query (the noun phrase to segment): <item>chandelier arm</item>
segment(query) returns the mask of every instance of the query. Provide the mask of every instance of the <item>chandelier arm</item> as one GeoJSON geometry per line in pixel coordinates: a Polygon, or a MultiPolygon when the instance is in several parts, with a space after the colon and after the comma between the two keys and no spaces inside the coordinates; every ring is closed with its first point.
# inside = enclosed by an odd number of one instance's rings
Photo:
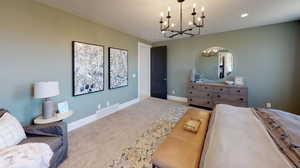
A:
{"type": "Polygon", "coordinates": [[[188,33],[184,33],[182,34],[188,35],[192,36],[191,37],[195,35],[196,34],[188,33]]]}
{"type": "MultiPolygon", "coordinates": [[[[204,27],[206,17],[204,11],[204,6],[202,9],[202,16],[196,20],[197,12],[196,14],[195,6],[191,15],[192,15],[193,23],[188,25],[190,25],[189,28],[184,29],[183,24],[183,2],[186,0],[177,0],[180,4],[180,21],[179,30],[170,29],[170,20],[171,18],[170,13],[170,9],[169,9],[167,17],[166,16],[167,21],[164,21],[163,17],[163,13],[161,16],[160,25],[160,29],[163,34],[164,32],[164,36],[170,38],[172,38],[181,35],[187,35],[192,36],[197,35],[201,33],[201,28],[204,27]],[[171,35],[166,34],[165,32],[169,32],[171,35]],[[195,30],[197,31],[192,31],[195,30]],[[197,21],[198,19],[198,23],[197,21]]],[[[174,27],[173,25],[172,23],[172,27],[174,27]]]]}
{"type": "Polygon", "coordinates": [[[183,27],[182,29],[182,25],[183,19],[181,18],[183,18],[182,14],[183,16],[182,11],[182,6],[183,6],[181,1],[180,6],[180,31],[182,31],[183,27]]]}
{"type": "Polygon", "coordinates": [[[179,33],[175,33],[177,34],[170,35],[169,38],[173,38],[181,34],[179,33]]]}

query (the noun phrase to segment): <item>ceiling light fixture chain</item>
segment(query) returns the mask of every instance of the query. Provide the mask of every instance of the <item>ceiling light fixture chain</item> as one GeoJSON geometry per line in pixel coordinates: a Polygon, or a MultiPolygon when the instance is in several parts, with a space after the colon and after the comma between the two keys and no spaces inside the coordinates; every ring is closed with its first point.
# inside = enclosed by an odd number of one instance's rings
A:
{"type": "Polygon", "coordinates": [[[161,12],[160,27],[160,31],[166,36],[164,37],[172,38],[181,35],[187,35],[191,37],[195,35],[196,35],[200,34],[201,28],[203,28],[205,24],[204,20],[205,20],[206,17],[204,12],[205,8],[203,6],[201,9],[201,16],[196,19],[197,14],[196,9],[196,4],[193,4],[193,10],[191,14],[192,16],[193,21],[191,22],[190,20],[188,28],[184,29],[183,28],[183,2],[186,0],[177,0],[180,5],[180,21],[179,30],[174,30],[175,24],[173,23],[170,25],[171,14],[170,16],[171,9],[172,8],[168,7],[168,13],[166,17],[167,20],[164,20],[164,14],[165,13],[161,12]],[[198,29],[198,33],[190,32],[196,29],[198,29]],[[171,33],[171,35],[166,35],[166,31],[167,32],[171,33]]]}

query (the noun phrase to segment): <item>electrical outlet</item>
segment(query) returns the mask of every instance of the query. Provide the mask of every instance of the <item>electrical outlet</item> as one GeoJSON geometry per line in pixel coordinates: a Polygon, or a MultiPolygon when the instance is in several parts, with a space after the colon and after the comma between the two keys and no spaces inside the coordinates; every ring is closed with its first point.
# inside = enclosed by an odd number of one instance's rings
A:
{"type": "Polygon", "coordinates": [[[266,108],[272,108],[272,104],[269,102],[266,103],[266,108]]]}
{"type": "Polygon", "coordinates": [[[176,93],[176,92],[173,88],[172,93],[174,96],[176,93]]]}
{"type": "Polygon", "coordinates": [[[110,102],[108,100],[106,103],[107,108],[109,105],[110,107],[110,102]]]}

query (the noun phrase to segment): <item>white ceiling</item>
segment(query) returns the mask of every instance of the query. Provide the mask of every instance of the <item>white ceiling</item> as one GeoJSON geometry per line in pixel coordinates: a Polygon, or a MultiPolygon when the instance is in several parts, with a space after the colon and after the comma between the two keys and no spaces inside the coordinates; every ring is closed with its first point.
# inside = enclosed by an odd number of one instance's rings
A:
{"type": "MultiPolygon", "coordinates": [[[[167,39],[163,37],[159,30],[159,26],[160,12],[164,10],[165,14],[169,5],[172,9],[171,14],[173,22],[178,25],[179,17],[179,5],[176,0],[35,0],[37,1],[82,17],[87,19],[135,36],[152,42],[162,41],[167,39]]],[[[284,22],[300,19],[300,0],[186,0],[184,3],[184,21],[186,26],[191,18],[190,14],[192,9],[192,4],[197,3],[198,12],[202,5],[205,5],[207,17],[206,25],[201,34],[206,34],[240,29],[284,22]],[[249,16],[245,18],[241,18],[240,15],[247,12],[249,16]]]]}

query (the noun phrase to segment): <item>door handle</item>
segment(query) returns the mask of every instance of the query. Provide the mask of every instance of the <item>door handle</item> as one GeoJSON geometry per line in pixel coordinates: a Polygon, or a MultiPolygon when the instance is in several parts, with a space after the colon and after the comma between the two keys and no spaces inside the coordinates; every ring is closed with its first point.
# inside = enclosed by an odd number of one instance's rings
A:
{"type": "Polygon", "coordinates": [[[166,78],[162,79],[165,81],[168,79],[166,78]]]}

